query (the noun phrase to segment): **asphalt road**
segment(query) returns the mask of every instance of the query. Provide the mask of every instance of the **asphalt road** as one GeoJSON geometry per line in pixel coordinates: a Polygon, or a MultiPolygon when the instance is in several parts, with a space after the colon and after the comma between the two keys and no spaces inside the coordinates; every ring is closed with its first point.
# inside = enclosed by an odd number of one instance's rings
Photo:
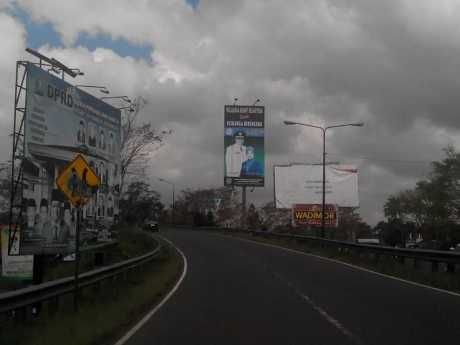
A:
{"type": "Polygon", "coordinates": [[[176,345],[277,344],[289,345],[302,344],[383,344],[460,344],[460,297],[416,286],[310,256],[297,254],[216,234],[191,230],[175,230],[162,233],[183,251],[188,260],[188,273],[174,296],[128,341],[127,345],[176,345]]]}

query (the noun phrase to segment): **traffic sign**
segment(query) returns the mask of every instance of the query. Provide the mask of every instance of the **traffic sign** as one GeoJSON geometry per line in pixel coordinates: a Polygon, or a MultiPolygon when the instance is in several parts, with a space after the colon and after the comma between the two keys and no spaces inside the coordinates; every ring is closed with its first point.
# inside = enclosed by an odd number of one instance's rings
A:
{"type": "Polygon", "coordinates": [[[87,203],[91,196],[93,190],[101,185],[100,179],[92,169],[82,155],[78,154],[73,161],[70,162],[60,173],[56,181],[58,187],[74,206],[81,206],[87,203]]]}

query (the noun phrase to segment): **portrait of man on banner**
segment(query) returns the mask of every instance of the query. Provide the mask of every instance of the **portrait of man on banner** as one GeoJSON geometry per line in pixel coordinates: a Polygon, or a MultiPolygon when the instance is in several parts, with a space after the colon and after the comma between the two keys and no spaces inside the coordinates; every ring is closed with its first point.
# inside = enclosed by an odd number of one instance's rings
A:
{"type": "Polygon", "coordinates": [[[247,159],[247,152],[246,147],[244,144],[246,134],[242,131],[238,131],[233,135],[234,143],[226,148],[226,177],[238,177],[241,175],[241,171],[243,164],[247,159]]]}

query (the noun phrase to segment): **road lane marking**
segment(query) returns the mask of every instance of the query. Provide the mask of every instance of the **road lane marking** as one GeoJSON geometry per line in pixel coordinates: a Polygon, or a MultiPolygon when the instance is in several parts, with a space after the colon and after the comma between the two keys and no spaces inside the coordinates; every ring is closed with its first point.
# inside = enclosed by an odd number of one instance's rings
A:
{"type": "Polygon", "coordinates": [[[362,267],[355,265],[342,261],[309,253],[304,252],[297,250],[272,244],[262,242],[254,240],[247,239],[236,236],[223,235],[219,234],[214,234],[215,236],[219,236],[225,238],[230,238],[241,241],[275,248],[279,249],[293,253],[317,258],[323,260],[335,263],[376,275],[419,287],[442,293],[450,295],[456,297],[460,297],[460,293],[455,292],[431,286],[397,277],[378,272],[373,270],[362,267]]]}
{"type": "Polygon", "coordinates": [[[184,264],[183,269],[181,276],[171,291],[163,298],[159,304],[158,304],[146,315],[135,325],[121,338],[113,345],[123,345],[151,318],[154,314],[158,312],[163,305],[172,297],[181,284],[187,273],[187,268],[188,266],[186,257],[182,251],[175,245],[171,241],[167,239],[162,236],[158,236],[167,242],[177,250],[181,256],[184,264]]]}
{"type": "Polygon", "coordinates": [[[339,322],[339,321],[329,314],[321,307],[307,295],[301,291],[292,283],[283,276],[277,272],[273,272],[273,274],[277,279],[286,284],[302,299],[324,318],[328,322],[331,324],[338,330],[353,342],[359,345],[365,344],[355,335],[339,322]]]}

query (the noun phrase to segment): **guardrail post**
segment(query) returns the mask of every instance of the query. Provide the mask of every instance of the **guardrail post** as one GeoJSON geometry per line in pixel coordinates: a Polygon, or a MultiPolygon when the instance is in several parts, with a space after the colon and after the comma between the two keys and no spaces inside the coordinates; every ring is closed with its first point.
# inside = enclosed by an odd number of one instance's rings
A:
{"type": "Polygon", "coordinates": [[[100,281],[99,281],[95,283],[93,287],[93,292],[98,295],[100,294],[102,282],[100,281]]]}
{"type": "Polygon", "coordinates": [[[419,267],[419,260],[415,258],[413,260],[413,267],[414,269],[418,269],[419,267]]]}
{"type": "Polygon", "coordinates": [[[48,302],[48,312],[50,316],[54,316],[57,312],[59,307],[59,297],[56,296],[48,302]]]}
{"type": "Polygon", "coordinates": [[[118,299],[118,281],[117,276],[113,276],[111,279],[111,283],[113,286],[113,297],[114,299],[118,299]]]}
{"type": "Polygon", "coordinates": [[[27,320],[27,313],[28,309],[27,307],[23,307],[14,311],[14,315],[15,325],[16,326],[21,323],[25,323],[27,320]]]}
{"type": "Polygon", "coordinates": [[[105,265],[104,264],[104,252],[95,252],[94,255],[94,264],[96,267],[105,265]]]}
{"type": "Polygon", "coordinates": [[[373,258],[375,263],[378,263],[380,259],[380,254],[376,253],[374,253],[374,258],[373,258]]]}

